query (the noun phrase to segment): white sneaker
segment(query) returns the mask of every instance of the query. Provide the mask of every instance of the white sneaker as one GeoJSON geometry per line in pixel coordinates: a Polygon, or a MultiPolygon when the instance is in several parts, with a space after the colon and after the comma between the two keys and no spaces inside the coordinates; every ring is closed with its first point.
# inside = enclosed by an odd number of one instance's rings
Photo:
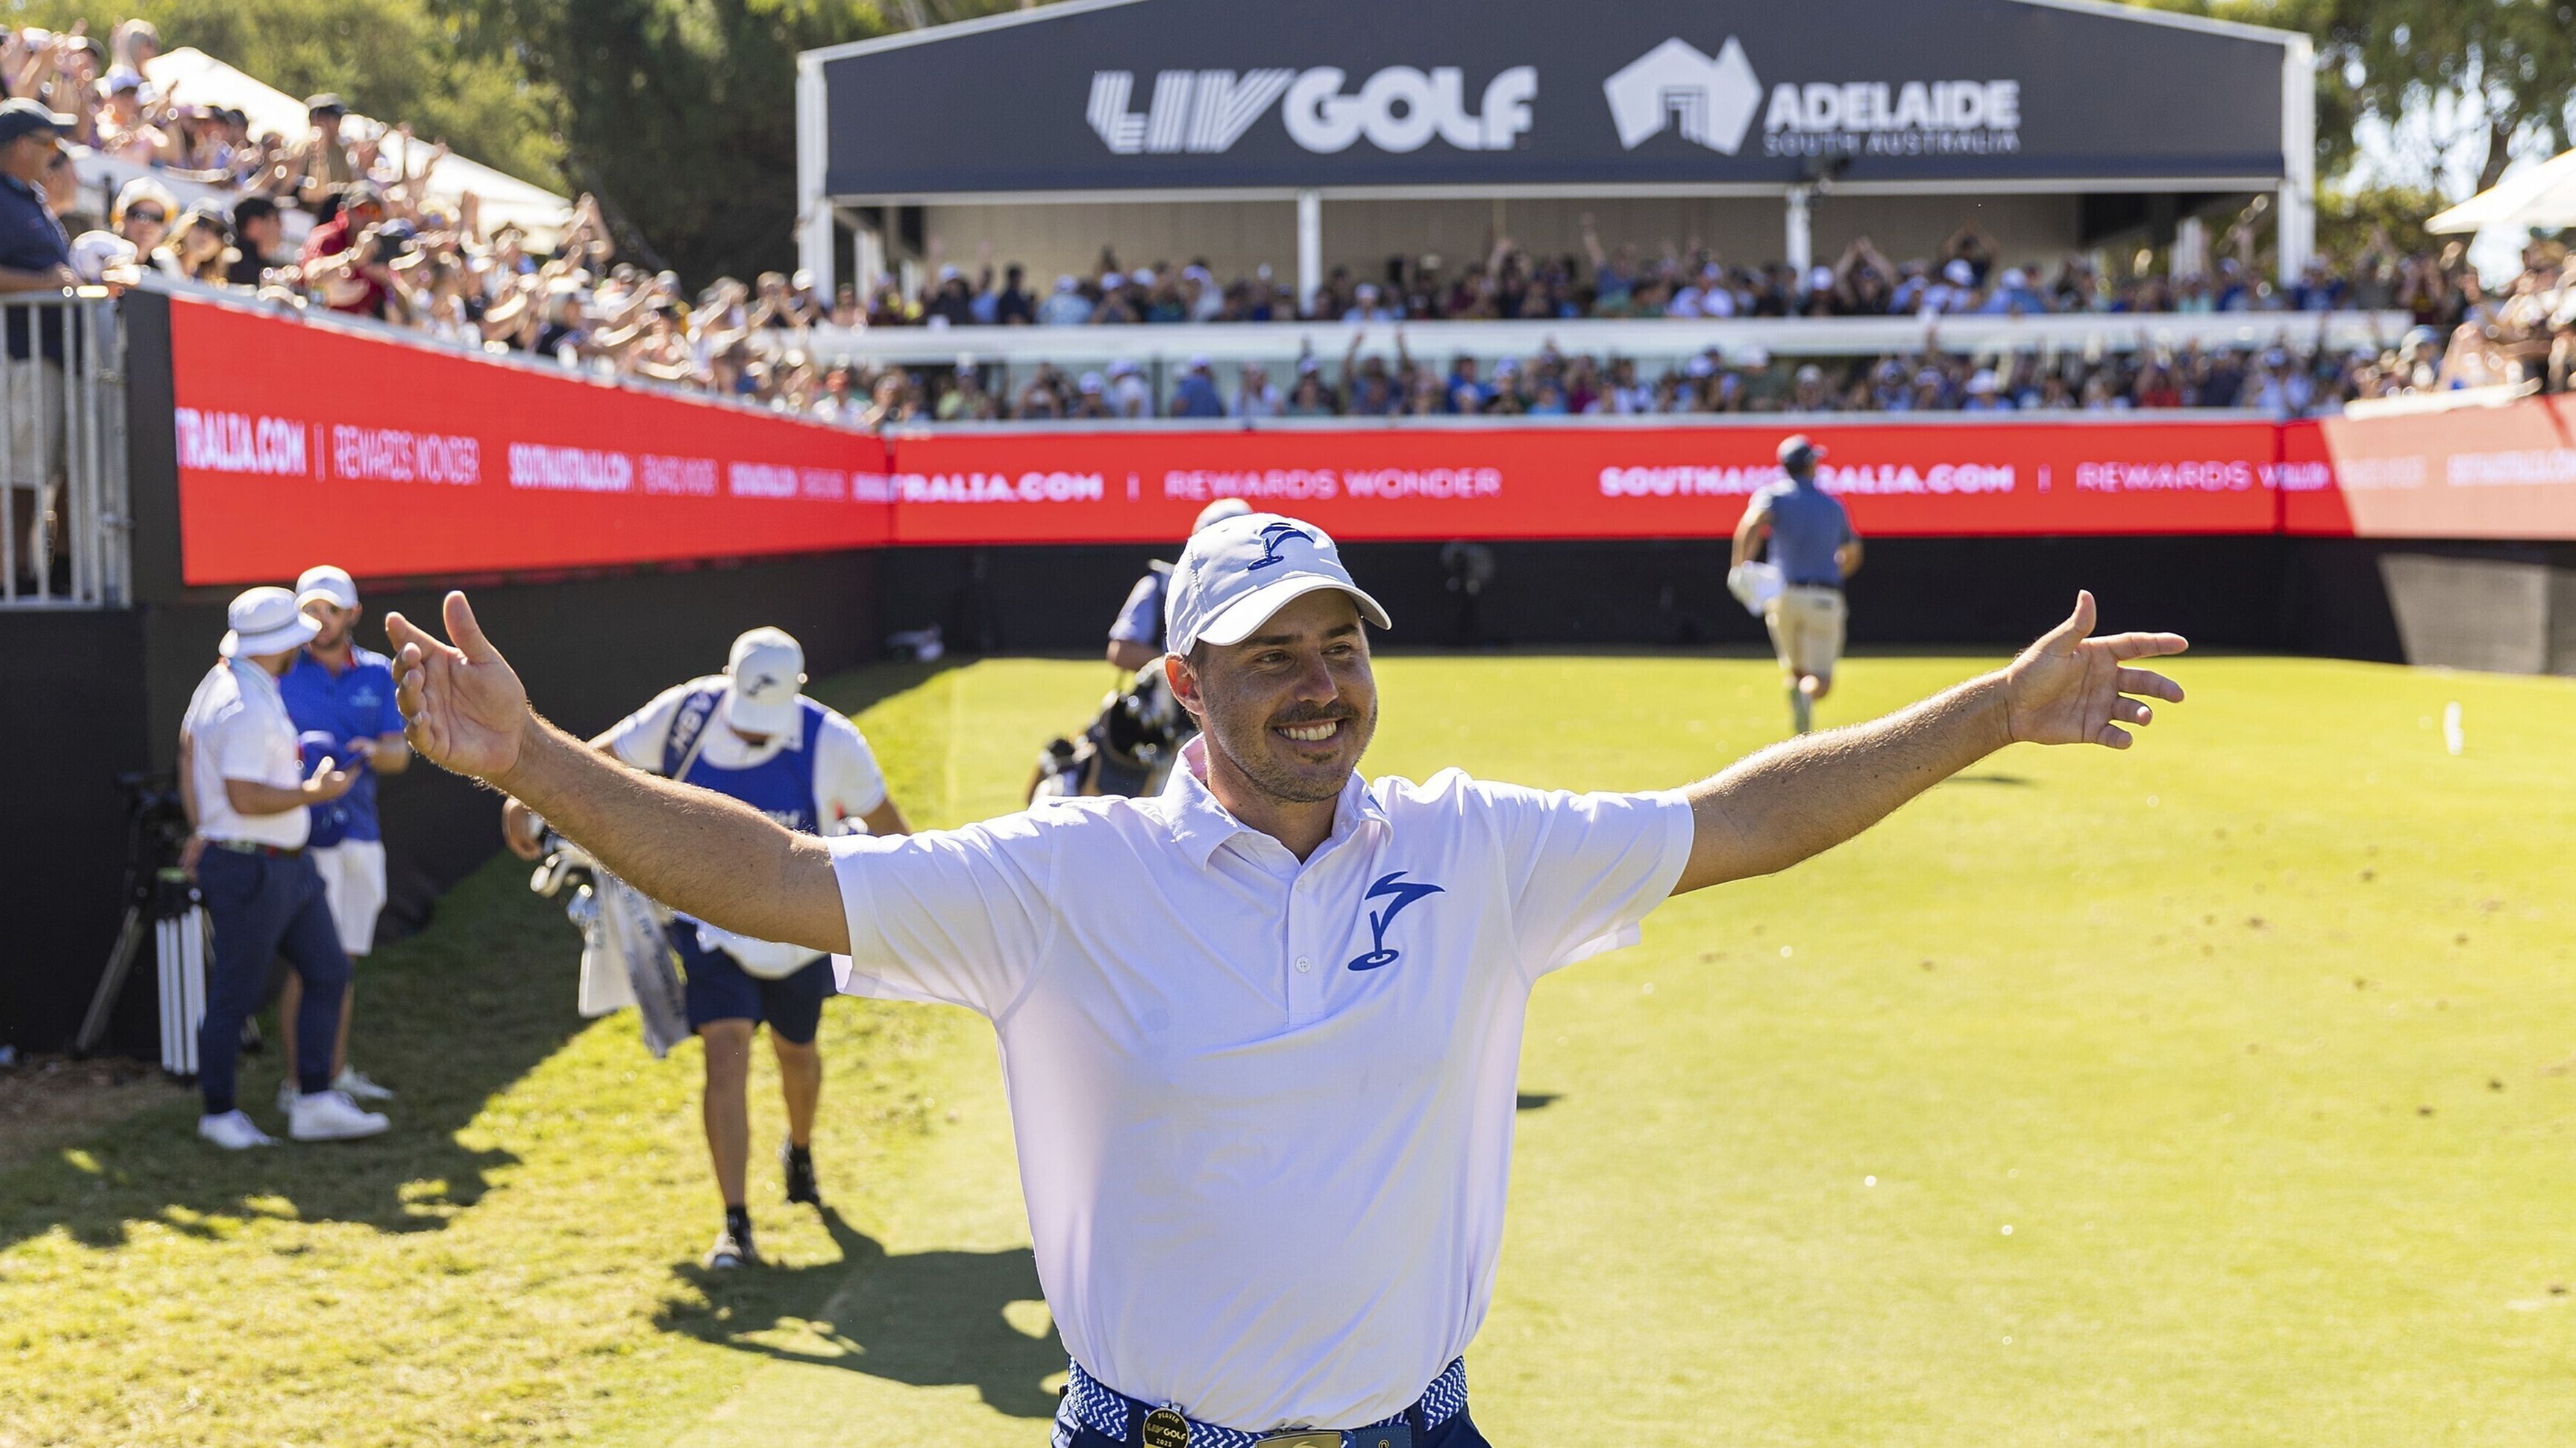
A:
{"type": "Polygon", "coordinates": [[[362,1110],[343,1092],[332,1090],[299,1095],[290,1112],[289,1135],[299,1141],[342,1140],[371,1136],[385,1131],[389,1124],[386,1116],[362,1110]]]}
{"type": "Polygon", "coordinates": [[[242,1150],[275,1144],[274,1139],[262,1132],[239,1108],[222,1114],[201,1116],[198,1127],[200,1137],[228,1150],[242,1150]]]}
{"type": "Polygon", "coordinates": [[[395,1093],[353,1068],[345,1065],[331,1083],[331,1088],[358,1101],[379,1101],[392,1099],[395,1093]]]}

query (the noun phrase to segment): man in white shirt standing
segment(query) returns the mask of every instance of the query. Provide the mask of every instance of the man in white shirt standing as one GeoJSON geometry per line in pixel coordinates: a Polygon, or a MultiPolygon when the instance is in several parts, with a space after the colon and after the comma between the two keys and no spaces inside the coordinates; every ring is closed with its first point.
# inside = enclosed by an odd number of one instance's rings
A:
{"type": "Polygon", "coordinates": [[[334,1042],[351,969],[308,851],[311,806],[335,800],[350,789],[353,775],[325,758],[308,779],[278,681],[318,629],[286,588],[250,589],[231,603],[219,661],[199,684],[182,723],[179,766],[182,795],[196,830],[188,853],[214,931],[205,1016],[198,1029],[203,1138],[233,1150],[274,1143],[238,1107],[236,1069],[242,1024],[258,1007],[271,961],[282,952],[305,984],[299,1009],[285,1026],[298,1040],[296,1094],[288,1104],[289,1134],[297,1140],[348,1139],[385,1131],[386,1117],[363,1110],[331,1084],[334,1042]]]}
{"type": "MultiPolygon", "coordinates": [[[[904,835],[909,829],[863,736],[849,719],[800,693],[805,678],[801,645],[783,630],[763,626],[736,639],[725,672],[674,686],[590,742],[594,747],[634,770],[699,787],[747,805],[784,828],[806,835],[904,835]]],[[[666,933],[683,966],[687,1020],[704,1045],[703,1124],[724,1209],[724,1225],[705,1260],[710,1269],[730,1269],[758,1263],[747,1207],[747,1083],[752,1037],[765,1020],[779,1066],[790,1130],[780,1149],[788,1202],[821,1205],[809,1147],[823,1073],[816,1041],[822,1003],[836,988],[833,970],[820,949],[730,932],[680,906],[666,933]]],[[[504,838],[516,854],[534,859],[542,850],[542,823],[515,798],[504,807],[504,838]]]]}
{"type": "Polygon", "coordinates": [[[422,756],[524,798],[641,889],[734,931],[850,954],[849,991],[967,1005],[997,1026],[1040,1278],[1074,1366],[1054,1437],[1058,1446],[1478,1448],[1460,1358],[1486,1312],[1498,1262],[1523,1016],[1538,977],[1620,942],[1667,895],[1779,870],[1850,837],[1942,779],[2014,741],[2124,745],[2175,684],[2127,662],[2182,649],[2172,634],[2091,637],[2093,599],[2006,667],[1876,722],[1780,744],[1679,791],[1578,795],[1478,781],[1451,770],[1422,783],[1357,773],[1379,709],[1365,627],[1388,625],[1320,529],[1258,513],[1216,524],[1191,539],[1170,585],[1167,676],[1204,731],[1159,797],[1054,800],[1016,816],[898,839],[811,840],[740,806],[615,767],[541,720],[460,593],[445,601],[450,646],[405,620],[389,619],[409,737],[422,756]]]}

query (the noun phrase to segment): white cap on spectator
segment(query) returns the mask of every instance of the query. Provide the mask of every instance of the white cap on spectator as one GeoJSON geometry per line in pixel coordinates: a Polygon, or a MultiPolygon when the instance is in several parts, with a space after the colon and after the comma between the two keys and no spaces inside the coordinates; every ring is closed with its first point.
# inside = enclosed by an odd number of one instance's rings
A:
{"type": "Polygon", "coordinates": [[[937,275],[939,281],[944,282],[963,278],[963,273],[961,268],[954,264],[945,264],[940,267],[937,275]]]}
{"type": "Polygon", "coordinates": [[[1833,269],[1820,263],[1811,269],[1808,279],[1808,289],[1812,292],[1829,290],[1834,284],[1835,280],[1833,269]]]}
{"type": "Polygon", "coordinates": [[[1971,394],[1990,394],[1997,391],[1999,383],[1996,373],[1989,369],[1981,369],[1972,375],[1967,385],[1967,391],[1971,394]]]}
{"type": "Polygon", "coordinates": [[[1101,374],[1096,371],[1086,371],[1080,375],[1077,385],[1078,391],[1087,395],[1095,395],[1104,392],[1105,385],[1101,374]]]}
{"type": "Polygon", "coordinates": [[[1204,354],[1194,354],[1187,361],[1187,371],[1197,372],[1208,371],[1211,365],[1209,357],[1204,354]]]}
{"type": "Polygon", "coordinates": [[[295,594],[282,587],[262,586],[240,593],[227,608],[228,630],[219,644],[220,655],[227,659],[281,654],[300,647],[318,634],[320,624],[300,611],[295,594]]]}
{"type": "Polygon", "coordinates": [[[1131,360],[1123,359],[1112,360],[1108,368],[1108,374],[1112,379],[1134,374],[1139,370],[1137,364],[1131,360]]]}
{"type": "Polygon", "coordinates": [[[1691,356],[1685,364],[1684,371],[1686,375],[1695,378],[1703,378],[1713,375],[1717,369],[1715,362],[1705,354],[1691,356]]]}
{"type": "Polygon", "coordinates": [[[1820,383],[1824,376],[1822,368],[1814,363],[1801,365],[1795,375],[1795,379],[1799,384],[1820,383]]]}
{"type": "Polygon", "coordinates": [[[1191,530],[1193,536],[1226,519],[1249,515],[1253,510],[1250,504],[1241,498],[1224,498],[1209,504],[1197,515],[1191,530]]]}
{"type": "Polygon", "coordinates": [[[1054,287],[1057,292],[1068,293],[1075,291],[1079,285],[1077,279],[1070,274],[1058,276],[1054,287]]]}
{"type": "Polygon", "coordinates": [[[1256,268],[1255,274],[1258,279],[1264,282],[1270,281],[1274,274],[1272,266],[1267,262],[1259,264],[1256,268]]]}
{"type": "Polygon", "coordinates": [[[1971,286],[1974,281],[1974,268],[1963,258],[1954,258],[1944,265],[1943,274],[1946,281],[1955,286],[1971,286]]]}
{"type": "Polygon", "coordinates": [[[1105,290],[1115,290],[1124,285],[1126,278],[1117,272],[1111,271],[1104,274],[1100,280],[1100,286],[1105,290]]]}
{"type": "Polygon", "coordinates": [[[2008,268],[2002,273],[2001,284],[2007,288],[2019,288],[2027,286],[2029,281],[2028,273],[2019,268],[2008,268]]]}
{"type": "Polygon", "coordinates": [[[353,609],[359,606],[359,595],[353,579],[345,569],[331,565],[319,565],[308,569],[298,579],[295,586],[296,601],[299,608],[318,599],[338,608],[353,609]]]}
{"type": "Polygon", "coordinates": [[[1151,286],[1156,280],[1156,273],[1149,267],[1140,267],[1131,272],[1130,279],[1138,285],[1151,286]]]}
{"type": "Polygon", "coordinates": [[[802,645],[781,629],[764,626],[739,635],[730,651],[726,671],[730,684],[725,703],[726,722],[741,733],[763,735],[783,734],[796,725],[801,686],[805,680],[802,645]]]}
{"type": "Polygon", "coordinates": [[[1332,588],[1349,594],[1366,620],[1382,629],[1392,627],[1386,611],[1352,581],[1331,539],[1319,528],[1274,514],[1248,513],[1214,523],[1192,536],[1171,576],[1167,597],[1167,634],[1173,652],[1186,655],[1200,642],[1229,646],[1250,636],[1288,603],[1311,592],[1332,588]]]}

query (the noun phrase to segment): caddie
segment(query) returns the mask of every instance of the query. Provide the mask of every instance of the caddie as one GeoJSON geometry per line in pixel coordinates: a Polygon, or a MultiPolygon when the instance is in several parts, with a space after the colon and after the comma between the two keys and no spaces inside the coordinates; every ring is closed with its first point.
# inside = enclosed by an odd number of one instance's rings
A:
{"type": "MultiPolygon", "coordinates": [[[[693,786],[750,807],[777,827],[809,837],[864,831],[886,838],[909,830],[864,737],[850,720],[800,692],[805,679],[802,645],[781,629],[762,626],[736,638],[724,672],[675,685],[590,742],[593,747],[634,770],[693,786]]],[[[748,1114],[747,1083],[752,1037],[765,1021],[778,1063],[789,1128],[779,1152],[788,1202],[821,1205],[810,1147],[823,1074],[816,1038],[823,1001],[834,992],[835,974],[818,947],[730,931],[699,909],[665,900],[677,912],[665,932],[681,963],[687,1019],[704,1046],[703,1124],[725,1219],[704,1264],[715,1271],[758,1264],[747,1203],[748,1114]]],[[[534,860],[542,850],[540,821],[515,797],[504,807],[504,838],[515,853],[534,860]]]]}
{"type": "Polygon", "coordinates": [[[849,992],[965,1005],[997,1028],[1039,1274],[1073,1364],[1053,1440],[1066,1447],[1478,1448],[1461,1359],[1487,1311],[1501,1242],[1523,1016],[1538,978],[1620,942],[1668,895],[1783,869],[1860,831],[1933,784],[2014,741],[2122,746],[2177,685],[2128,663],[2185,647],[2171,634],[2092,637],[2093,599],[2008,665],[1880,720],[1772,747],[1693,785],[1643,793],[1548,793],[1445,770],[1425,782],[1357,773],[1379,717],[1367,630],[1389,625],[1319,528],[1261,513],[1219,522],[1191,538],[1170,582],[1166,673],[1204,730],[1159,796],[1059,800],[979,824],[897,838],[813,839],[735,803],[619,768],[531,713],[523,686],[456,593],[444,605],[449,642],[390,618],[409,737],[421,755],[519,796],[642,890],[732,931],[849,955],[849,992]]]}

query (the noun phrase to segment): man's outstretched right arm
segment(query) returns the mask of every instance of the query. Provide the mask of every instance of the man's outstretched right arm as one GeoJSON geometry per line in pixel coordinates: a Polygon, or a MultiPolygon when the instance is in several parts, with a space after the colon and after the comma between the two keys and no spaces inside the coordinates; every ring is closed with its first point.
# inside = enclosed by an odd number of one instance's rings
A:
{"type": "Polygon", "coordinates": [[[476,778],[525,803],[626,881],[664,905],[737,934],[844,954],[849,948],[847,920],[829,849],[820,838],[793,833],[740,802],[630,769],[534,715],[518,677],[481,631],[463,594],[449,593],[443,607],[449,644],[397,614],[386,616],[407,740],[417,754],[445,768],[476,778]]]}

